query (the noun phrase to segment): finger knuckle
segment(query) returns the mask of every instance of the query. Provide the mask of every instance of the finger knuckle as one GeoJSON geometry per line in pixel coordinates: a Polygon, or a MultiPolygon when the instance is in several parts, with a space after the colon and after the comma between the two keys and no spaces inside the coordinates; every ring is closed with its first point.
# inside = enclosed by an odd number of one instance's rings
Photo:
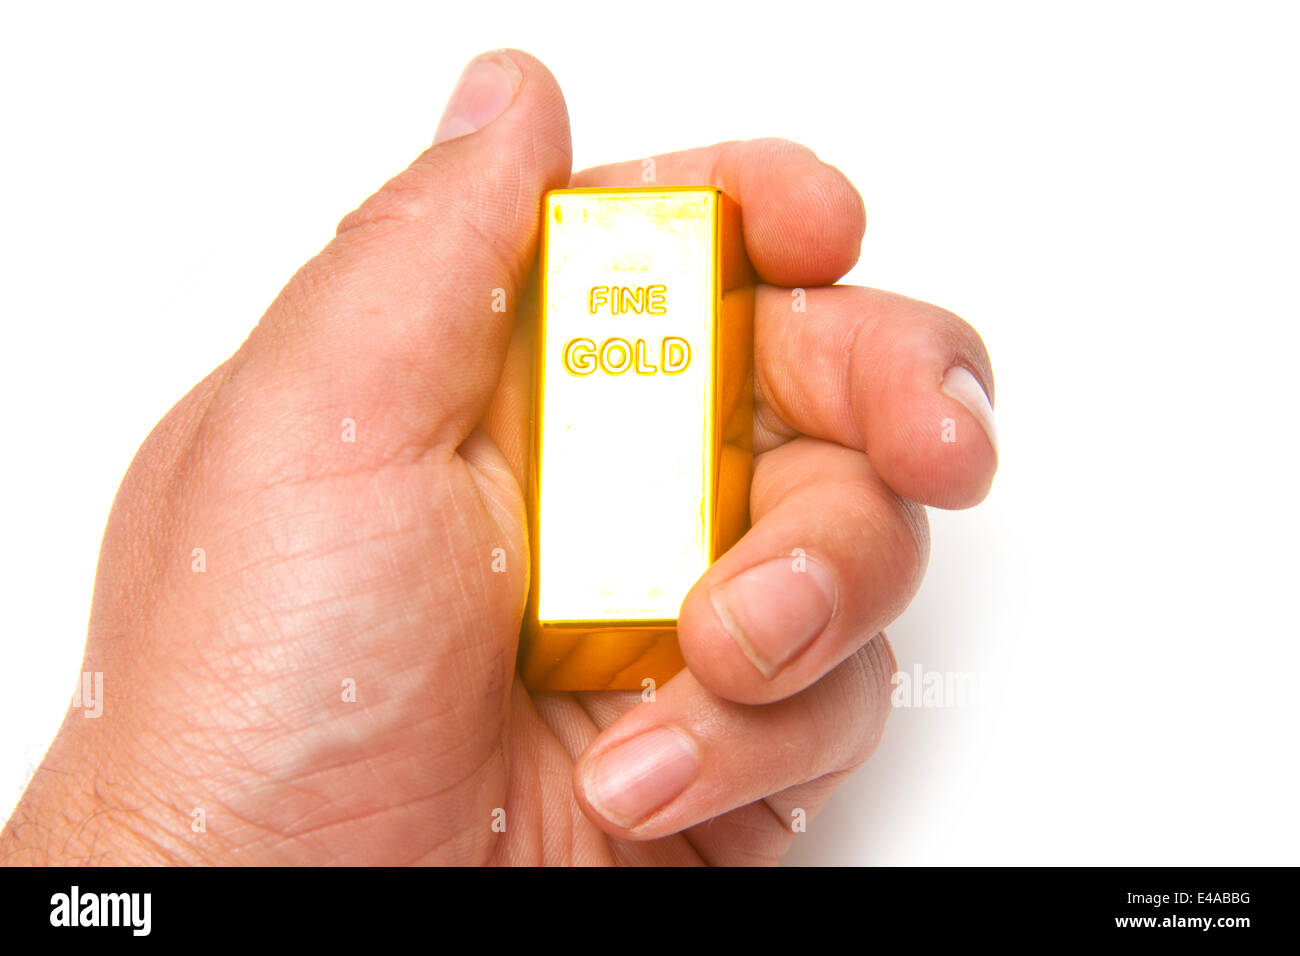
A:
{"type": "Polygon", "coordinates": [[[891,708],[893,677],[897,670],[897,663],[887,640],[882,632],[853,654],[845,664],[848,700],[853,701],[856,712],[846,744],[843,769],[854,769],[865,763],[877,749],[891,708]]]}
{"type": "Polygon", "coordinates": [[[436,221],[442,212],[444,190],[437,188],[453,175],[446,159],[435,150],[429,152],[389,181],[340,222],[336,233],[342,235],[359,227],[385,221],[425,224],[436,221]]]}

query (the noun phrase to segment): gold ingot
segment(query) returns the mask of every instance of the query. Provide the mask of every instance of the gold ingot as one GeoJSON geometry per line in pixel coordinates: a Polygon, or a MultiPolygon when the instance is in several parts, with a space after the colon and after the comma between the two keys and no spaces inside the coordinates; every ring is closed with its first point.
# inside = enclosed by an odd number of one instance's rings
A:
{"type": "Polygon", "coordinates": [[[529,503],[532,558],[531,588],[519,663],[526,685],[535,690],[643,689],[651,679],[660,686],[684,666],[676,638],[676,616],[689,587],[746,531],[752,462],[754,273],[744,253],[739,206],[713,186],[554,190],[544,198],[529,503]]]}

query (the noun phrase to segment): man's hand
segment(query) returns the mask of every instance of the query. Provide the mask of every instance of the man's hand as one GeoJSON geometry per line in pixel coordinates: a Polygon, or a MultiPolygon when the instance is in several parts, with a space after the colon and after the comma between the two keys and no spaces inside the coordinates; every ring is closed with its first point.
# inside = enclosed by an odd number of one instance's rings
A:
{"type": "Polygon", "coordinates": [[[637,693],[528,694],[515,673],[516,648],[529,580],[524,499],[534,302],[529,298],[543,191],[565,185],[640,185],[640,161],[572,174],[568,117],[556,80],[530,55],[506,50],[475,59],[456,88],[432,147],[343,221],[333,241],[292,278],[239,351],[192,390],[149,435],[120,488],[103,543],[83,670],[105,675],[102,717],[72,710],[4,832],[0,849],[10,863],[476,864],[481,863],[774,863],[792,841],[792,821],[813,815],[838,783],[873,752],[887,717],[894,661],[881,630],[902,611],[918,586],[929,552],[924,506],[967,507],[984,498],[995,471],[989,359],[976,332],[944,310],[876,290],[829,286],[855,264],[865,223],[861,199],[840,173],[800,146],[777,140],[729,143],[655,158],[658,184],[717,184],[742,203],[747,250],[758,274],[752,530],[702,577],[683,603],[678,632],[688,667],[644,704],[637,693]],[[788,573],[792,548],[806,553],[807,574],[788,573]],[[507,573],[492,573],[495,549],[505,551],[507,573]]]}

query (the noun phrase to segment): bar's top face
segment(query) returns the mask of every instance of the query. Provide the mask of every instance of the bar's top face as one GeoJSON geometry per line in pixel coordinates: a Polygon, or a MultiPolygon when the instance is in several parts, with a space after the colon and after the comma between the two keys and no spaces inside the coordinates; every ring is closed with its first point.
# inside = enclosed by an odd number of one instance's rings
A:
{"type": "Polygon", "coordinates": [[[674,190],[560,190],[548,194],[545,211],[543,276],[544,320],[540,338],[538,512],[538,616],[540,623],[675,621],[684,595],[709,564],[718,264],[717,234],[718,192],[703,188],[674,190]]]}

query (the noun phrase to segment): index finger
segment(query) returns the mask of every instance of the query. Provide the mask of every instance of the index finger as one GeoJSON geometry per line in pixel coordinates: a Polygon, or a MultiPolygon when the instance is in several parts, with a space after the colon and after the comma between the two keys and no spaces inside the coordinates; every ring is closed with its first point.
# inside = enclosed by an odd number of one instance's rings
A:
{"type": "Polygon", "coordinates": [[[769,138],[725,143],[584,170],[572,176],[572,186],[716,185],[741,205],[745,245],[751,261],[763,281],[784,286],[818,286],[833,283],[849,271],[857,261],[865,228],[865,210],[859,193],[839,170],[819,160],[810,149],[786,140],[769,138]]]}

